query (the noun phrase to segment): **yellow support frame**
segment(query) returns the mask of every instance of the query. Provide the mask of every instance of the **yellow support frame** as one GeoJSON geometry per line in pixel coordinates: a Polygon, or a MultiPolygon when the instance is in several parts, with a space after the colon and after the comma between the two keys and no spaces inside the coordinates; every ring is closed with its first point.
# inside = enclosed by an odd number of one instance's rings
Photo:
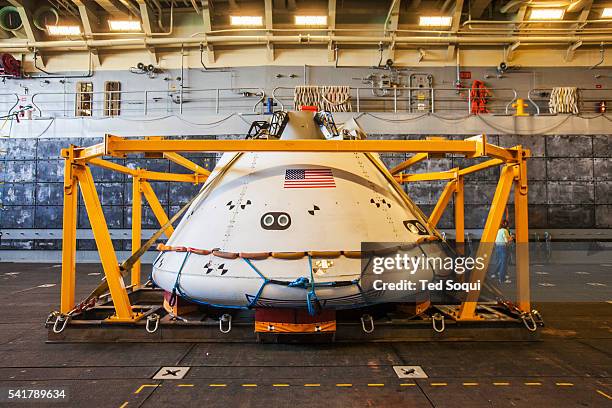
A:
{"type": "MultiPolygon", "coordinates": [[[[76,232],[77,196],[80,187],[82,193],[116,312],[111,321],[135,321],[141,317],[131,306],[103,214],[89,166],[93,165],[130,175],[133,179],[132,226],[132,254],[136,253],[141,247],[142,195],[147,201],[161,226],[167,223],[168,218],[148,181],[172,181],[198,184],[206,180],[210,172],[182,156],[181,152],[397,152],[415,153],[412,157],[389,171],[388,177],[400,183],[428,180],[449,180],[428,221],[433,228],[438,222],[452,197],[454,201],[456,238],[460,253],[464,238],[464,176],[491,167],[503,165],[502,170],[477,254],[489,260],[494,240],[505,210],[511,188],[514,183],[517,254],[517,281],[518,307],[525,312],[530,312],[529,286],[528,217],[528,197],[526,161],[530,152],[520,146],[504,148],[487,143],[486,135],[479,135],[461,141],[438,138],[429,140],[282,140],[166,140],[161,137],[150,137],[142,139],[126,139],[118,136],[106,135],[103,143],[83,148],[71,146],[61,152],[65,160],[64,193],[64,225],[62,259],[61,313],[68,314],[75,309],[76,232]],[[123,157],[133,153],[160,155],[192,171],[191,175],[154,172],[144,169],[134,169],[104,160],[102,156],[123,157]],[[406,174],[402,172],[415,163],[448,153],[459,154],[469,158],[490,157],[487,161],[465,168],[424,174],[406,174]]],[[[453,318],[457,320],[477,320],[476,309],[480,291],[474,290],[469,293],[453,318]]],[[[131,284],[135,287],[140,286],[140,263],[136,262],[131,271],[131,284]]],[[[486,264],[485,268],[473,271],[471,278],[473,282],[484,279],[486,264]]],[[[170,226],[163,232],[169,237],[174,229],[170,226]]]]}
{"type": "Polygon", "coordinates": [[[78,190],[78,180],[74,172],[74,147],[65,150],[66,156],[64,171],[63,223],[62,250],[61,302],[60,303],[60,312],[66,314],[74,307],[75,301],[76,269],[76,247],[78,190]]]}
{"type": "Polygon", "coordinates": [[[90,168],[87,166],[76,166],[73,170],[77,178],[93,233],[112,298],[116,314],[114,317],[119,321],[127,321],[134,320],[136,316],[131,307],[123,281],[110,235],[96,190],[90,168]]]}
{"type": "MultiPolygon", "coordinates": [[[[141,180],[138,175],[134,175],[132,179],[132,219],[131,250],[132,254],[135,254],[141,246],[142,242],[142,199],[141,180]]],[[[141,261],[137,260],[132,266],[131,275],[131,284],[135,287],[140,285],[141,269],[141,261]]]]}
{"type": "MultiPolygon", "coordinates": [[[[194,174],[180,174],[155,172],[144,169],[134,169],[102,159],[98,154],[83,160],[79,159],[79,152],[91,150],[71,146],[61,152],[65,160],[64,189],[62,268],[61,297],[60,313],[69,315],[75,308],[77,207],[79,190],[81,191],[104,271],[115,310],[115,315],[110,318],[110,322],[129,322],[136,321],[142,317],[142,313],[135,312],[131,305],[123,278],[91,173],[90,165],[96,166],[128,175],[132,177],[132,255],[141,248],[142,234],[142,197],[144,196],[160,225],[166,224],[169,219],[148,180],[186,182],[198,184],[206,180],[210,173],[192,162],[175,154],[172,159],[182,160],[183,165],[194,170],[194,174]]],[[[141,262],[137,260],[132,267],[130,277],[131,286],[136,287],[140,286],[141,262]]],[[[164,232],[169,238],[174,231],[172,226],[168,226],[164,232]]]]}
{"type": "Polygon", "coordinates": [[[441,195],[428,220],[429,224],[433,227],[437,225],[442,215],[450,200],[451,196],[455,193],[456,189],[456,181],[448,181],[441,195]]]}

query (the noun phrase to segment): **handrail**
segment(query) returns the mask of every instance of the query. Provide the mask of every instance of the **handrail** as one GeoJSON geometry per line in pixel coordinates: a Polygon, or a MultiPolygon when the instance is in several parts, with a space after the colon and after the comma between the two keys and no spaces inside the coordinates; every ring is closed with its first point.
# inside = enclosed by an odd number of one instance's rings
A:
{"type": "MultiPolygon", "coordinates": [[[[179,104],[179,112],[182,113],[183,109],[183,104],[187,102],[201,102],[214,101],[213,109],[219,113],[223,101],[232,98],[225,98],[221,96],[222,92],[232,91],[238,97],[258,97],[250,110],[254,113],[257,113],[257,107],[264,104],[265,96],[265,92],[262,88],[256,87],[240,87],[236,88],[212,88],[165,90],[123,91],[103,91],[81,92],[39,92],[32,94],[31,99],[32,105],[38,112],[41,117],[43,110],[40,106],[43,102],[39,100],[44,97],[55,96],[59,96],[63,98],[64,104],[66,96],[91,95],[93,101],[96,95],[117,94],[122,95],[142,95],[142,98],[127,99],[121,98],[121,104],[143,104],[143,112],[145,116],[149,113],[149,99],[155,100],[157,94],[159,98],[169,97],[174,103],[179,104]],[[186,95],[199,93],[210,92],[212,97],[189,100],[184,97],[186,95]]],[[[65,115],[68,110],[65,106],[62,110],[65,115]]]]}
{"type": "MultiPolygon", "coordinates": [[[[10,114],[15,108],[19,103],[19,95],[16,93],[2,93],[0,96],[12,96],[15,98],[15,102],[13,104],[6,112],[6,114],[10,114]]],[[[12,102],[8,101],[4,103],[10,103],[12,102]]]]}
{"type": "MultiPolygon", "coordinates": [[[[5,92],[7,93],[2,93],[1,92],[0,97],[5,96],[11,96],[15,98],[15,102],[11,107],[6,110],[6,113],[2,113],[5,115],[10,115],[14,108],[15,109],[19,103],[19,96],[17,93],[13,92],[5,92]]],[[[5,103],[10,105],[11,101],[0,101],[0,103],[5,104],[5,103]]]]}
{"type": "MultiPolygon", "coordinates": [[[[182,89],[171,90],[167,89],[76,92],[38,92],[31,95],[31,104],[40,117],[44,114],[72,116],[71,112],[76,101],[77,95],[89,95],[92,103],[92,116],[104,115],[103,95],[120,95],[121,108],[118,115],[133,114],[142,114],[146,116],[154,112],[183,113],[183,104],[190,103],[190,110],[214,110],[215,114],[223,110],[242,112],[262,113],[266,98],[266,91],[258,87],[208,88],[192,89],[187,87],[182,89]],[[245,103],[237,102],[245,98],[245,103]],[[152,101],[156,107],[151,107],[152,101]]],[[[354,102],[353,110],[357,112],[371,111],[398,112],[412,112],[461,111],[465,109],[470,115],[472,101],[471,88],[465,87],[460,88],[450,87],[443,88],[433,87],[422,88],[405,86],[389,87],[349,87],[354,102]]],[[[519,96],[515,88],[489,88],[493,95],[488,98],[490,109],[495,112],[509,114],[510,107],[519,96]]],[[[288,100],[292,100],[295,87],[279,86],[272,89],[271,98],[281,109],[287,109],[288,100]],[[281,91],[290,91],[292,95],[283,95],[281,91]]],[[[16,103],[11,109],[19,103],[19,94],[4,94],[16,97],[16,103]]],[[[528,100],[539,110],[530,93],[528,100]]]]}
{"type": "MultiPolygon", "coordinates": [[[[429,95],[429,112],[435,113],[436,107],[436,102],[460,102],[464,100],[464,96],[454,99],[444,99],[436,98],[436,93],[445,92],[455,92],[459,95],[463,93],[467,92],[467,112],[471,113],[471,88],[456,88],[454,87],[446,88],[429,87],[425,88],[402,86],[394,87],[350,87],[350,91],[354,91],[356,106],[356,112],[361,112],[363,98],[361,95],[362,91],[367,91],[372,92],[373,96],[379,101],[393,101],[393,112],[398,112],[398,101],[408,101],[408,111],[412,113],[412,107],[414,99],[412,94],[416,91],[426,91],[429,95]],[[408,94],[407,98],[400,96],[405,90],[408,94]]],[[[509,109],[519,96],[515,88],[487,88],[493,92],[511,92],[512,98],[504,106],[504,110],[505,114],[509,114],[509,109]]],[[[280,96],[278,91],[287,90],[295,90],[295,87],[277,86],[272,90],[272,99],[279,105],[281,109],[285,109],[285,105],[281,98],[289,98],[289,96],[280,96]]]]}

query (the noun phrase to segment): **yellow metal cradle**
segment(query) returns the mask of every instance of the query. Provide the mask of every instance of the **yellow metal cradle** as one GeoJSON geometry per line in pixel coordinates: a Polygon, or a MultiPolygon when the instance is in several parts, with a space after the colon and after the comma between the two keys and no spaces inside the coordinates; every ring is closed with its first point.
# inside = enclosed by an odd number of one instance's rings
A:
{"type": "MultiPolygon", "coordinates": [[[[211,173],[179,154],[186,152],[390,152],[415,153],[412,157],[388,171],[389,180],[397,182],[395,188],[401,188],[398,184],[428,180],[444,180],[448,181],[428,221],[432,228],[436,226],[449,202],[454,197],[456,239],[460,252],[464,241],[464,176],[495,166],[502,166],[500,177],[486,221],[477,255],[489,259],[496,233],[502,220],[511,189],[514,185],[514,203],[517,251],[517,307],[524,313],[530,313],[529,277],[527,160],[530,151],[519,146],[504,148],[488,143],[485,134],[461,140],[449,140],[438,138],[423,140],[216,140],[203,139],[170,140],[159,137],[149,137],[142,139],[129,139],[107,134],[103,143],[84,148],[72,146],[61,151],[65,161],[64,192],[61,303],[60,313],[66,316],[75,310],[77,200],[79,189],[82,194],[115,310],[115,315],[108,321],[125,322],[136,321],[143,316],[131,304],[89,167],[93,165],[122,173],[132,177],[133,185],[132,216],[132,254],[137,254],[141,248],[142,196],[146,199],[160,224],[165,227],[163,233],[169,237],[173,231],[168,218],[149,183],[151,180],[162,181],[187,182],[197,184],[204,182],[211,173]],[[142,169],[134,169],[102,159],[103,156],[122,158],[135,153],[163,157],[191,171],[190,174],[161,173],[142,169]],[[457,168],[441,172],[410,174],[404,172],[419,161],[454,153],[470,158],[490,157],[489,160],[461,169],[457,168]]],[[[479,320],[476,311],[480,290],[471,290],[453,317],[457,321],[479,320]]],[[[129,267],[131,286],[140,286],[140,262],[136,260],[129,267]]],[[[470,278],[472,282],[483,281],[488,260],[483,268],[473,270],[470,278]]]]}

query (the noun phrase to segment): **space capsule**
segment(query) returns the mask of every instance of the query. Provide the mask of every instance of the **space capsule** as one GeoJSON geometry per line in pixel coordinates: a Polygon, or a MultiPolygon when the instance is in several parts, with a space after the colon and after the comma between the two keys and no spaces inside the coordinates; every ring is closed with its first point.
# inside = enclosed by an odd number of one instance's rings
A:
{"type": "MultiPolygon", "coordinates": [[[[398,291],[380,290],[381,282],[430,281],[442,272],[425,262],[416,270],[390,269],[382,273],[375,273],[372,262],[373,255],[445,256],[447,250],[438,233],[429,226],[424,216],[396,182],[376,154],[333,152],[246,152],[224,154],[170,238],[154,262],[152,276],[154,283],[166,291],[195,303],[225,308],[315,308],[334,309],[357,308],[374,304],[405,301],[416,295],[420,288],[398,291]],[[364,250],[364,243],[370,243],[368,251],[364,250]]],[[[252,127],[249,137],[287,140],[304,139],[365,138],[365,134],[353,120],[346,122],[338,131],[329,113],[301,112],[276,113],[270,123],[252,127]]]]}

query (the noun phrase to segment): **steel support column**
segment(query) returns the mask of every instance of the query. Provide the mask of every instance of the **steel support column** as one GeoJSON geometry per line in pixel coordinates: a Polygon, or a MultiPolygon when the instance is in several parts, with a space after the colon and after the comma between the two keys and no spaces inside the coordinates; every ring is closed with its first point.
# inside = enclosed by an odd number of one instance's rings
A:
{"type": "MultiPolygon", "coordinates": [[[[142,236],[141,232],[142,226],[142,204],[141,181],[140,176],[134,176],[132,179],[132,211],[131,224],[132,228],[131,245],[132,246],[131,250],[132,254],[136,253],[141,246],[142,240],[142,236]]],[[[131,271],[131,284],[137,287],[140,283],[141,267],[141,261],[137,260],[133,265],[131,271]]]]}
{"type": "Polygon", "coordinates": [[[464,246],[465,238],[465,231],[464,226],[465,222],[464,217],[464,177],[459,175],[455,181],[454,202],[455,228],[456,237],[455,239],[457,251],[461,256],[465,254],[464,246]]]}
{"type": "Polygon", "coordinates": [[[529,252],[528,213],[528,197],[527,174],[526,161],[523,157],[518,166],[514,166],[516,175],[514,189],[514,198],[516,241],[516,251],[517,303],[519,308],[524,312],[531,312],[530,300],[529,252]]]}
{"type": "Polygon", "coordinates": [[[91,172],[88,166],[78,166],[74,170],[77,177],[98,250],[101,261],[115,309],[116,315],[112,319],[122,321],[133,321],[137,319],[136,315],[132,310],[123,279],[119,270],[119,266],[103,212],[96,190],[91,172]]]}
{"type": "Polygon", "coordinates": [[[60,312],[64,314],[68,313],[74,308],[75,304],[76,264],[76,238],[77,222],[78,184],[77,179],[74,173],[74,148],[70,147],[67,151],[68,157],[65,158],[64,175],[63,210],[62,260],[61,291],[61,299],[60,312]]]}

